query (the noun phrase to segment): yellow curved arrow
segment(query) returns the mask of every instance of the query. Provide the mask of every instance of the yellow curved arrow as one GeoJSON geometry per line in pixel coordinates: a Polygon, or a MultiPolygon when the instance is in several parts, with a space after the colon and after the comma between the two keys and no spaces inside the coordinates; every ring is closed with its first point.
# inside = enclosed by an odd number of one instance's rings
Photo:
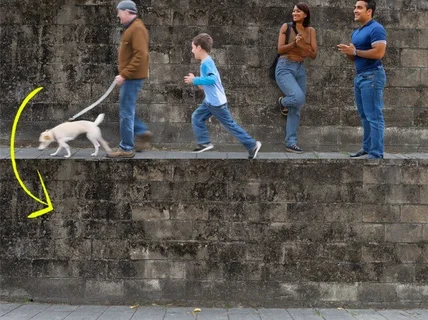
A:
{"type": "Polygon", "coordinates": [[[15,138],[17,126],[20,117],[24,109],[27,104],[37,93],[43,89],[43,86],[33,90],[24,100],[20,106],[14,120],[11,136],[11,141],[10,150],[12,166],[15,175],[19,183],[25,192],[31,197],[38,202],[48,206],[46,208],[36,211],[30,214],[27,218],[35,218],[47,213],[53,210],[53,206],[46,188],[42,177],[39,171],[37,171],[44,193],[45,194],[46,202],[38,198],[31,193],[25,185],[21,179],[18,172],[16,164],[15,153],[15,138]]]}

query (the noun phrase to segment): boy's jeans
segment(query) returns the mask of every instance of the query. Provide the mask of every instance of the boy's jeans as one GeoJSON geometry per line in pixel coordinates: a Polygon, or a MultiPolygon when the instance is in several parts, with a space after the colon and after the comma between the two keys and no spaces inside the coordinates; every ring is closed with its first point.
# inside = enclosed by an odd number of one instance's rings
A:
{"type": "Polygon", "coordinates": [[[379,67],[378,69],[368,71],[357,74],[354,80],[354,86],[355,98],[358,112],[362,122],[363,128],[363,150],[369,153],[370,156],[376,158],[382,158],[384,150],[384,119],[382,110],[383,108],[383,93],[386,81],[386,76],[383,67],[379,67]]]}
{"type": "Polygon", "coordinates": [[[211,142],[209,136],[206,124],[206,122],[212,115],[234,136],[242,143],[247,150],[252,150],[256,145],[256,141],[232,119],[230,112],[228,109],[227,103],[220,106],[213,106],[205,102],[201,102],[203,103],[193,112],[192,117],[192,127],[197,140],[197,144],[207,144],[211,142]]]}
{"type": "Polygon", "coordinates": [[[285,143],[287,147],[297,143],[297,131],[300,119],[300,111],[305,102],[306,90],[306,70],[303,62],[295,62],[288,60],[285,58],[279,58],[276,69],[276,80],[277,84],[285,96],[280,103],[289,109],[286,124],[286,132],[285,143]]]}
{"type": "Polygon", "coordinates": [[[148,130],[147,126],[135,115],[137,96],[143,85],[143,79],[137,79],[133,80],[125,80],[122,84],[120,90],[120,104],[119,108],[120,128],[120,136],[121,140],[119,146],[123,151],[130,151],[134,149],[134,134],[138,135],[142,134],[148,130]]]}

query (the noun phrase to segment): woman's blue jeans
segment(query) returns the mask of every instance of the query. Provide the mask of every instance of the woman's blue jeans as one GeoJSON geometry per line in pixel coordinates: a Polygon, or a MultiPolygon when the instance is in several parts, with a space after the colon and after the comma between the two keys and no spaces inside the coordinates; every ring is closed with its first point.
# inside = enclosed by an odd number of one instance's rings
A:
{"type": "Polygon", "coordinates": [[[213,106],[204,101],[192,114],[192,127],[198,144],[206,144],[211,143],[206,124],[206,122],[212,115],[234,136],[242,143],[247,150],[252,150],[256,145],[256,141],[242,128],[232,119],[227,103],[220,106],[213,106]]]}
{"type": "Polygon", "coordinates": [[[378,69],[368,71],[357,74],[354,80],[354,90],[357,109],[362,122],[363,130],[363,150],[370,154],[368,156],[375,158],[382,158],[384,150],[384,132],[383,101],[383,94],[386,81],[386,76],[383,67],[379,67],[378,69]]]}
{"type": "Polygon", "coordinates": [[[276,80],[277,84],[285,96],[281,101],[281,104],[289,109],[286,124],[286,132],[285,143],[287,147],[297,143],[297,131],[300,120],[300,111],[305,102],[306,90],[306,70],[303,62],[295,62],[288,60],[285,58],[279,58],[276,69],[276,80]]]}
{"type": "Polygon", "coordinates": [[[140,135],[144,133],[148,130],[147,126],[135,115],[136,108],[136,104],[138,93],[142,88],[144,80],[142,79],[137,79],[133,80],[126,80],[121,84],[120,93],[119,117],[120,123],[120,138],[121,140],[119,146],[123,151],[130,151],[134,149],[134,135],[140,135]]]}

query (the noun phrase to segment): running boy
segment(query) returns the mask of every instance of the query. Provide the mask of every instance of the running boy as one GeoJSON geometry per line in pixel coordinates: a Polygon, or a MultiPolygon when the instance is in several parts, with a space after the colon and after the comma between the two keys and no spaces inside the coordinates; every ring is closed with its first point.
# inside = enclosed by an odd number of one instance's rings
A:
{"type": "Polygon", "coordinates": [[[197,153],[204,152],[214,147],[210,140],[206,124],[206,122],[212,115],[233,135],[242,143],[249,153],[249,159],[255,159],[261,147],[261,142],[255,140],[232,119],[230,112],[228,108],[226,96],[221,82],[220,75],[212,58],[209,54],[213,44],[213,40],[211,36],[205,33],[201,33],[194,38],[192,42],[192,52],[197,60],[201,60],[200,73],[200,77],[196,77],[191,73],[183,78],[186,84],[191,84],[202,87],[205,94],[205,98],[202,103],[192,114],[192,127],[197,140],[198,145],[192,152],[197,153]]]}

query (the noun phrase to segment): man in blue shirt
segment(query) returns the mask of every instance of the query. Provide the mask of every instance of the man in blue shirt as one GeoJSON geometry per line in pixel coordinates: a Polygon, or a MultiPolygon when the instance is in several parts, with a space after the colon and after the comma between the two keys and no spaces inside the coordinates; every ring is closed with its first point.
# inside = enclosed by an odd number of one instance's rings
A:
{"type": "Polygon", "coordinates": [[[361,157],[368,154],[368,159],[378,159],[383,158],[384,140],[383,94],[386,81],[385,72],[381,60],[384,57],[386,49],[386,32],[382,25],[373,19],[376,6],[375,0],[366,0],[364,1],[357,1],[354,7],[354,20],[358,22],[361,26],[352,33],[352,41],[349,45],[341,44],[337,46],[340,51],[348,56],[349,59],[355,63],[356,71],[356,76],[354,80],[354,90],[358,113],[362,121],[364,135],[362,148],[359,152],[349,155],[353,158],[361,157]]]}
{"type": "Polygon", "coordinates": [[[200,106],[196,109],[192,115],[192,127],[197,140],[198,145],[192,152],[197,153],[204,152],[214,147],[210,140],[206,124],[206,122],[212,115],[233,135],[241,142],[248,151],[249,154],[248,159],[255,159],[261,147],[261,142],[257,141],[253,138],[233,120],[227,105],[227,100],[218,70],[212,58],[209,54],[211,50],[213,43],[212,37],[205,33],[201,33],[194,38],[192,42],[192,52],[197,60],[201,60],[200,72],[200,76],[196,78],[192,72],[183,78],[186,84],[192,84],[201,88],[205,94],[205,98],[200,106]]]}

